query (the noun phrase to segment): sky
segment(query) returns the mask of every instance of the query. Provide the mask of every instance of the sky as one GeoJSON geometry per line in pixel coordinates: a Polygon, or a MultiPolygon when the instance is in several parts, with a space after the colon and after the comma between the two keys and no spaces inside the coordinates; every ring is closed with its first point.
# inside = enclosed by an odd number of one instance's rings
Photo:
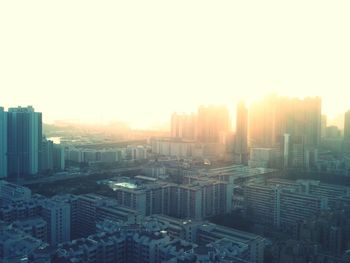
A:
{"type": "Polygon", "coordinates": [[[0,4],[0,105],[5,107],[21,105],[33,105],[37,111],[43,112],[44,122],[66,119],[90,122],[127,121],[135,128],[145,128],[168,121],[172,112],[194,112],[200,104],[226,104],[233,113],[237,100],[245,99],[248,103],[272,91],[284,95],[300,97],[311,96],[322,96],[323,112],[333,117],[350,108],[350,15],[350,0],[314,0],[205,1],[178,0],[174,1],[136,1],[42,0],[21,1],[3,0],[0,4]]]}

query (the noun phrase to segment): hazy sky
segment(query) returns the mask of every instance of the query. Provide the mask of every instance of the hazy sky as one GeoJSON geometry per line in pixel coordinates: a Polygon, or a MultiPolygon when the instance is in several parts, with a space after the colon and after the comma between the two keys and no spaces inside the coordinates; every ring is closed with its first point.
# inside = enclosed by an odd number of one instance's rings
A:
{"type": "Polygon", "coordinates": [[[199,1],[183,0],[170,1],[132,0],[116,1],[33,0],[29,1],[1,0],[0,5],[0,105],[7,107],[17,105],[32,105],[39,111],[43,111],[46,123],[58,119],[75,119],[95,121],[123,120],[128,121],[135,127],[145,127],[154,123],[168,121],[171,112],[194,111],[199,104],[227,104],[233,110],[238,99],[252,100],[272,90],[282,94],[297,96],[322,95],[324,112],[334,115],[341,113],[350,107],[350,1],[328,0],[258,1],[199,1]]]}

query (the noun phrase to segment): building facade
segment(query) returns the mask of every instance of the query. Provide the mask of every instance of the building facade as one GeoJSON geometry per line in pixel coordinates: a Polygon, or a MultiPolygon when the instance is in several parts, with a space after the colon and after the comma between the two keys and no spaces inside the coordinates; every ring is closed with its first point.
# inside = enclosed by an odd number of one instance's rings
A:
{"type": "Polygon", "coordinates": [[[41,164],[42,138],[42,114],[38,112],[35,112],[33,107],[29,106],[24,108],[20,107],[16,108],[9,108],[8,113],[8,173],[9,177],[19,179],[19,178],[37,174],[40,170],[41,164]]]}
{"type": "Polygon", "coordinates": [[[8,174],[7,167],[7,139],[8,141],[7,131],[8,127],[7,126],[7,112],[4,111],[4,108],[0,107],[0,179],[2,178],[6,178],[8,174]]]}

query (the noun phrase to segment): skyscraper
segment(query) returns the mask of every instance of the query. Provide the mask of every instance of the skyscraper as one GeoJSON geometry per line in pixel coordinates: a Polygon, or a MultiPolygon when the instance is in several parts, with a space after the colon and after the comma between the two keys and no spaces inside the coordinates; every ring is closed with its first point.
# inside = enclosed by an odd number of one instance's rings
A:
{"type": "Polygon", "coordinates": [[[238,103],[237,110],[236,126],[235,143],[234,148],[235,160],[240,163],[247,164],[248,148],[248,143],[247,145],[248,136],[247,131],[248,133],[248,111],[243,101],[238,103]]]}
{"type": "Polygon", "coordinates": [[[230,130],[230,122],[229,113],[228,109],[224,106],[201,106],[198,110],[198,141],[205,143],[219,143],[223,141],[222,138],[225,137],[230,130]]]}
{"type": "Polygon", "coordinates": [[[344,150],[348,152],[350,152],[350,110],[349,110],[345,113],[344,124],[344,150]]]}
{"type": "Polygon", "coordinates": [[[7,112],[4,111],[4,108],[0,107],[0,178],[8,177],[7,176],[7,112]]]}
{"type": "Polygon", "coordinates": [[[33,107],[29,106],[24,108],[20,107],[16,108],[10,108],[8,112],[8,173],[9,177],[14,178],[23,177],[36,174],[40,171],[41,160],[40,156],[42,144],[42,114],[34,111],[33,107]]]}

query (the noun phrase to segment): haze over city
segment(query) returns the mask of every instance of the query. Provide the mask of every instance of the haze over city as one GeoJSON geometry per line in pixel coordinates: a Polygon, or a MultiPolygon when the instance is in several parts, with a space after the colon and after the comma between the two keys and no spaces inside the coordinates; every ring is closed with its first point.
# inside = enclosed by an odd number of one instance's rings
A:
{"type": "Polygon", "coordinates": [[[329,0],[199,1],[193,0],[163,1],[119,1],[61,0],[5,1],[0,1],[0,263],[350,263],[350,33],[350,0],[329,0]]]}
{"type": "Polygon", "coordinates": [[[168,116],[173,112],[194,112],[200,104],[226,104],[234,114],[235,105],[241,98],[249,102],[273,91],[283,95],[302,97],[309,96],[322,96],[322,110],[332,118],[348,110],[348,99],[344,94],[350,87],[350,59],[348,26],[350,22],[349,11],[350,1],[223,1],[219,3],[204,1],[178,1],[174,2],[154,1],[132,1],[122,2],[106,1],[102,4],[91,1],[68,1],[52,2],[38,1],[22,2],[2,1],[0,5],[1,58],[0,67],[1,105],[7,107],[15,105],[34,105],[37,110],[44,112],[44,122],[67,119],[98,123],[116,120],[128,122],[135,128],[146,128],[168,121],[168,116]]]}

